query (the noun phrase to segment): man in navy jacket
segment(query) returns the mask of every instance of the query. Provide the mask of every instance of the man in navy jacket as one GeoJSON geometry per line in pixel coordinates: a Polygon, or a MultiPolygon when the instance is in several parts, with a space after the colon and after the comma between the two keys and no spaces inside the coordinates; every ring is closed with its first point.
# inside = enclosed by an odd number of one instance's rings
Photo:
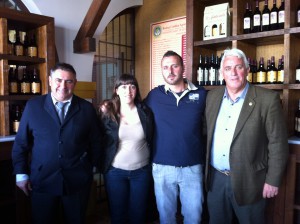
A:
{"type": "Polygon", "coordinates": [[[36,97],[28,101],[22,116],[19,129],[14,142],[12,153],[12,157],[17,186],[27,195],[30,195],[32,204],[32,213],[33,223],[58,223],[57,218],[58,208],[63,208],[64,223],[84,223],[86,209],[91,185],[93,177],[93,167],[96,166],[100,158],[101,146],[101,133],[96,112],[92,104],[85,100],[73,95],[73,91],[76,84],[76,73],[72,65],[64,63],[58,63],[51,71],[49,78],[49,84],[51,87],[51,93],[42,96],[36,97]],[[64,111],[64,120],[60,121],[58,114],[58,102],[65,102],[64,111]]]}

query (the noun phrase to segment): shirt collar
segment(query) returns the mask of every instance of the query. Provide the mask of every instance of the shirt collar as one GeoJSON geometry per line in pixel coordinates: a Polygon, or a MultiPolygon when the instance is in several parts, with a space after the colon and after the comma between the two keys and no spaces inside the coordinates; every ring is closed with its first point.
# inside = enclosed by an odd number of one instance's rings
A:
{"type": "Polygon", "coordinates": [[[247,92],[249,88],[249,84],[247,81],[246,85],[240,95],[233,101],[230,97],[228,93],[227,87],[226,89],[225,87],[225,91],[223,97],[223,98],[227,98],[231,101],[233,102],[237,102],[238,100],[242,98],[243,99],[245,99],[247,92]]]}
{"type": "MultiPolygon", "coordinates": [[[[51,92],[51,97],[54,105],[58,102],[59,102],[52,94],[51,92]]],[[[70,96],[72,97],[67,100],[66,100],[62,102],[67,102],[71,103],[73,96],[70,96]]]]}
{"type": "MultiPolygon", "coordinates": [[[[184,80],[185,84],[187,84],[186,90],[190,90],[189,91],[193,90],[197,90],[198,88],[191,82],[187,79],[184,80]]],[[[166,83],[164,87],[165,91],[166,95],[168,91],[172,92],[170,88],[170,85],[166,83]]]]}

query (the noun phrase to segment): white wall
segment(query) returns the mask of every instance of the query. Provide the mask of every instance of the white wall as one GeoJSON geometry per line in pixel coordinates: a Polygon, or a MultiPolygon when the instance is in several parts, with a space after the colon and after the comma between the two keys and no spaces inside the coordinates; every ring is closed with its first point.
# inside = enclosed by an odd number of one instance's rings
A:
{"type": "MultiPolygon", "coordinates": [[[[56,18],[55,19],[55,37],[56,47],[60,61],[72,64],[77,72],[77,77],[79,81],[91,81],[92,77],[92,68],[94,56],[94,53],[78,54],[73,53],[73,42],[83,21],[92,1],[93,0],[22,0],[31,13],[39,14],[56,18]]],[[[95,33],[94,37],[98,42],[98,38],[112,18],[120,12],[129,7],[139,6],[143,4],[143,0],[111,0],[107,10],[102,19],[95,33]]]]}

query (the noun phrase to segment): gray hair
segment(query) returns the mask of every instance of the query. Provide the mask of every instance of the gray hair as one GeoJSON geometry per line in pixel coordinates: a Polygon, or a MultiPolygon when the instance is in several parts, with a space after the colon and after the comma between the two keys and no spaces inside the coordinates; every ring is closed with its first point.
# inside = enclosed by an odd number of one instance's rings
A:
{"type": "Polygon", "coordinates": [[[220,65],[220,69],[222,72],[223,68],[223,63],[226,57],[229,56],[235,56],[242,59],[247,70],[249,68],[249,64],[245,54],[242,50],[235,48],[231,48],[233,49],[228,49],[224,50],[224,55],[223,53],[222,59],[220,65]]]}

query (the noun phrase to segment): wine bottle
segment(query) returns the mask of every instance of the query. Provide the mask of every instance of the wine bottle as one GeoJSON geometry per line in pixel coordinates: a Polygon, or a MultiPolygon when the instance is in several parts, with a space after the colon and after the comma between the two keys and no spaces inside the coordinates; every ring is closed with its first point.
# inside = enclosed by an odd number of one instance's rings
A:
{"type": "Polygon", "coordinates": [[[36,38],[34,34],[33,35],[30,41],[28,48],[28,56],[33,57],[37,57],[38,55],[38,49],[36,41],[36,38]]]}
{"type": "Polygon", "coordinates": [[[213,53],[210,60],[209,73],[209,85],[213,85],[212,86],[216,85],[216,79],[217,81],[216,76],[215,61],[215,57],[213,53]]]}
{"type": "Polygon", "coordinates": [[[10,65],[9,74],[9,94],[12,95],[18,94],[18,80],[15,74],[14,66],[10,65]]]}
{"type": "Polygon", "coordinates": [[[19,31],[16,31],[16,40],[14,45],[15,53],[16,56],[23,56],[24,54],[24,48],[22,42],[20,40],[20,36],[19,31]]]}
{"type": "Polygon", "coordinates": [[[253,72],[253,67],[251,58],[248,58],[249,70],[247,77],[247,81],[250,83],[252,83],[253,77],[252,70],[253,72]]]}
{"type": "Polygon", "coordinates": [[[296,68],[296,83],[300,83],[300,60],[299,58],[299,62],[297,67],[296,68]]]}
{"type": "Polygon", "coordinates": [[[8,31],[7,42],[7,54],[12,55],[14,54],[14,45],[10,38],[9,32],[8,31]]]}
{"type": "Polygon", "coordinates": [[[276,67],[275,66],[275,58],[273,55],[271,58],[270,65],[267,71],[267,83],[272,84],[278,83],[277,82],[277,73],[278,71],[276,67]]]}
{"type": "Polygon", "coordinates": [[[28,56],[28,47],[29,45],[28,36],[26,32],[24,36],[23,47],[24,55],[28,56]]]}
{"type": "Polygon", "coordinates": [[[256,75],[256,83],[258,84],[262,84],[266,83],[266,70],[264,66],[264,58],[262,57],[261,56],[258,69],[256,75]]]}
{"type": "Polygon", "coordinates": [[[300,101],[299,99],[298,106],[298,110],[296,111],[295,118],[295,135],[298,137],[300,137],[300,101]]]}
{"type": "Polygon", "coordinates": [[[252,75],[252,83],[255,84],[257,79],[257,60],[255,60],[253,59],[253,65],[252,72],[253,70],[252,75]]]}
{"type": "Polygon", "coordinates": [[[205,85],[204,76],[203,62],[203,58],[201,54],[200,54],[198,67],[197,70],[197,78],[198,84],[202,86],[205,85]]]}
{"type": "Polygon", "coordinates": [[[31,85],[30,81],[26,68],[24,68],[23,71],[23,77],[20,83],[21,90],[21,94],[23,94],[27,95],[31,93],[31,85]]]}
{"type": "Polygon", "coordinates": [[[36,68],[34,68],[33,71],[31,82],[31,94],[36,95],[40,95],[41,93],[41,81],[39,77],[39,73],[38,75],[36,68]]]}
{"type": "Polygon", "coordinates": [[[270,11],[268,7],[268,0],[265,0],[263,12],[262,10],[262,31],[267,31],[269,30],[270,22],[270,11]]]}
{"type": "Polygon", "coordinates": [[[204,75],[205,85],[209,85],[210,84],[209,79],[209,60],[208,56],[205,56],[204,63],[204,75]]]}
{"type": "Polygon", "coordinates": [[[259,2],[260,1],[256,0],[256,7],[253,13],[253,31],[251,32],[260,32],[261,30],[261,13],[259,9],[259,2]]]}
{"type": "Polygon", "coordinates": [[[282,29],[284,28],[285,14],[285,4],[284,0],[281,0],[281,4],[278,10],[278,29],[282,29]]]}
{"type": "Polygon", "coordinates": [[[18,131],[20,123],[21,117],[21,113],[20,106],[18,105],[13,105],[12,114],[12,130],[11,130],[13,134],[16,134],[18,131]]]}
{"type": "Polygon", "coordinates": [[[244,14],[243,30],[243,33],[246,34],[251,33],[251,27],[252,15],[249,10],[249,4],[247,1],[246,6],[246,10],[244,14]]]}
{"type": "Polygon", "coordinates": [[[283,83],[284,81],[284,64],[282,59],[280,58],[278,61],[278,66],[277,79],[277,83],[283,83]]]}
{"type": "Polygon", "coordinates": [[[278,9],[276,5],[276,0],[273,0],[273,6],[271,10],[270,17],[270,30],[274,30],[278,29],[278,9]]]}

